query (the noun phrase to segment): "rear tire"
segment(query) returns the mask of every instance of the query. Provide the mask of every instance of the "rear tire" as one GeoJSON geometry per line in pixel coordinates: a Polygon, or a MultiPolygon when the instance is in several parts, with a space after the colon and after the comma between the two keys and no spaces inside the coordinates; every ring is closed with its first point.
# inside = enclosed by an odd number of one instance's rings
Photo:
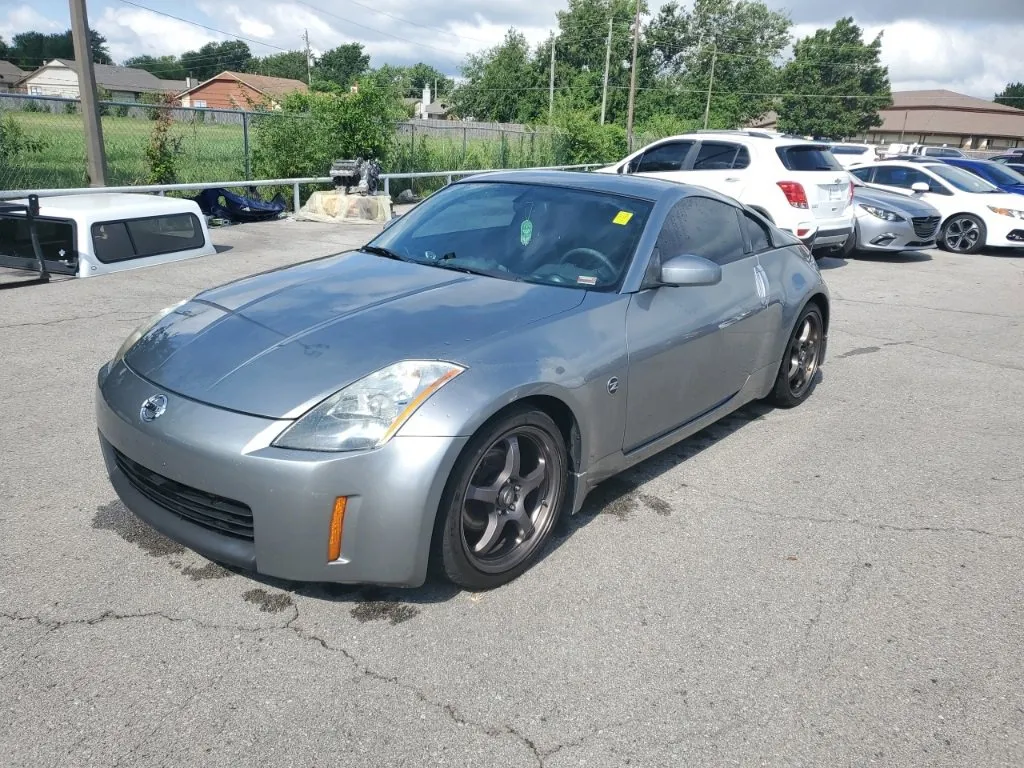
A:
{"type": "Polygon", "coordinates": [[[841,255],[842,258],[847,259],[854,255],[856,251],[857,239],[856,227],[842,246],[841,255]]]}
{"type": "Polygon", "coordinates": [[[978,217],[968,214],[957,214],[949,218],[943,226],[939,236],[939,244],[941,248],[950,252],[968,255],[976,253],[984,247],[987,237],[987,231],[984,223],[978,217]]]}
{"type": "Polygon", "coordinates": [[[534,564],[543,552],[562,513],[567,494],[569,463],[564,439],[556,423],[545,412],[524,407],[514,409],[482,429],[471,439],[452,471],[439,508],[435,540],[434,564],[452,583],[469,590],[491,589],[512,581],[534,564]]]}
{"type": "Polygon", "coordinates": [[[768,400],[778,407],[791,408],[803,403],[814,389],[824,347],[824,326],[821,311],[816,304],[810,303],[802,311],[789,338],[772,392],[768,400]]]}

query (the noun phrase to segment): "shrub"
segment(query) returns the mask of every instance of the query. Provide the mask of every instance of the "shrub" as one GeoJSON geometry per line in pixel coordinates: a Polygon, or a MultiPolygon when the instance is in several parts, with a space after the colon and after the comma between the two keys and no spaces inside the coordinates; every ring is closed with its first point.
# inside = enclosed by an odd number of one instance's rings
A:
{"type": "Polygon", "coordinates": [[[30,138],[26,136],[23,128],[11,113],[0,118],[0,179],[7,178],[9,171],[16,170],[22,155],[29,153],[37,153],[42,151],[49,145],[44,141],[30,138]]]}
{"type": "Polygon", "coordinates": [[[24,103],[22,107],[22,112],[33,113],[39,113],[49,111],[47,107],[41,102],[32,98],[28,98],[24,103]]]}
{"type": "Polygon", "coordinates": [[[177,161],[181,151],[182,137],[172,135],[173,122],[170,108],[173,104],[173,97],[169,95],[162,99],[167,108],[155,110],[157,114],[145,154],[149,171],[148,184],[168,184],[175,183],[177,174],[177,161]]]}
{"type": "Polygon", "coordinates": [[[64,113],[68,115],[72,115],[77,114],[78,110],[78,103],[74,101],[68,101],[63,103],[63,109],[64,113]]]}
{"type": "Polygon", "coordinates": [[[624,156],[627,152],[626,134],[623,127],[613,124],[600,125],[587,111],[570,111],[558,115],[556,125],[560,132],[561,153],[564,164],[574,165],[611,162],[624,156]]]}

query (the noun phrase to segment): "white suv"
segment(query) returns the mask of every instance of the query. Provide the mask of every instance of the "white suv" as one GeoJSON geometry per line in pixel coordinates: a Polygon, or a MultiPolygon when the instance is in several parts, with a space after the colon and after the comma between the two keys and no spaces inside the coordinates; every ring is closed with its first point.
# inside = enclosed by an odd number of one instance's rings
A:
{"type": "Polygon", "coordinates": [[[604,173],[628,173],[654,177],[705,187],[730,196],[769,219],[778,227],[793,234],[815,250],[828,250],[841,247],[852,234],[854,226],[853,186],[850,176],[830,152],[828,145],[762,131],[740,130],[736,131],[708,131],[671,137],[650,144],[616,164],[599,170],[604,173]]]}

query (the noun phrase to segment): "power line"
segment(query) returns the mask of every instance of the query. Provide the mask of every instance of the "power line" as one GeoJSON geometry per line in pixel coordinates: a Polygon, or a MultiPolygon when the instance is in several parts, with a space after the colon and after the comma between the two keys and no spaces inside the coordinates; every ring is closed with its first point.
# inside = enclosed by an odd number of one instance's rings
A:
{"type": "Polygon", "coordinates": [[[119,0],[121,3],[149,12],[210,31],[218,34],[225,35],[230,38],[271,48],[284,52],[289,50],[272,44],[223,31],[191,20],[180,17],[142,5],[131,0],[119,0]]]}

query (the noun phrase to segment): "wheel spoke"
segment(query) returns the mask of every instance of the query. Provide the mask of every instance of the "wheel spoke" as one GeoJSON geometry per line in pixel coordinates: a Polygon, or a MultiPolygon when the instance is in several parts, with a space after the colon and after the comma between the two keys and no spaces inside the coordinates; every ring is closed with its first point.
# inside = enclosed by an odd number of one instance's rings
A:
{"type": "Polygon", "coordinates": [[[530,493],[538,488],[544,480],[546,476],[546,464],[542,459],[536,468],[522,479],[521,486],[521,495],[524,499],[530,493]]]}
{"type": "Polygon", "coordinates": [[[809,339],[811,332],[812,328],[810,319],[808,317],[805,321],[802,327],[800,335],[798,338],[801,343],[805,343],[809,339]]]}
{"type": "Polygon", "coordinates": [[[504,482],[512,478],[518,477],[521,465],[521,458],[519,442],[517,436],[513,435],[507,438],[505,464],[500,481],[504,482]]]}
{"type": "Polygon", "coordinates": [[[521,500],[515,510],[510,514],[509,519],[519,528],[521,540],[524,541],[532,536],[534,532],[534,528],[533,521],[523,505],[521,500]]]}
{"type": "Polygon", "coordinates": [[[500,540],[501,533],[509,519],[509,518],[501,516],[495,511],[489,515],[486,527],[480,538],[473,547],[473,552],[478,555],[490,552],[500,540]]]}
{"type": "Polygon", "coordinates": [[[493,486],[483,487],[474,485],[470,485],[467,489],[466,496],[466,501],[475,501],[491,505],[496,505],[499,490],[499,486],[493,486]]]}
{"type": "Polygon", "coordinates": [[[800,364],[798,355],[794,353],[791,357],[790,362],[790,366],[788,376],[789,380],[793,380],[798,373],[800,364]]]}

